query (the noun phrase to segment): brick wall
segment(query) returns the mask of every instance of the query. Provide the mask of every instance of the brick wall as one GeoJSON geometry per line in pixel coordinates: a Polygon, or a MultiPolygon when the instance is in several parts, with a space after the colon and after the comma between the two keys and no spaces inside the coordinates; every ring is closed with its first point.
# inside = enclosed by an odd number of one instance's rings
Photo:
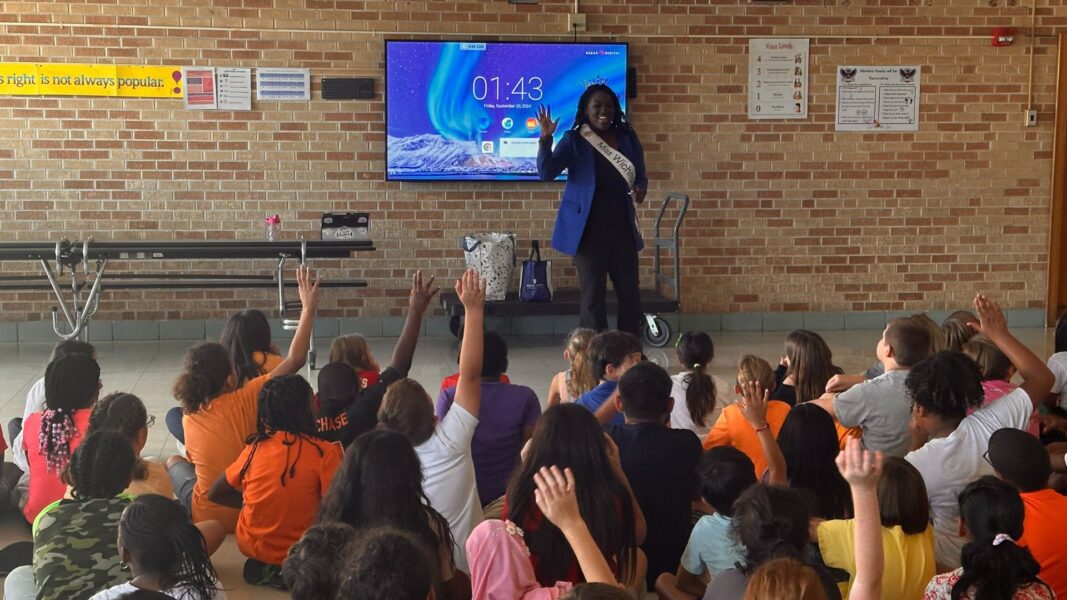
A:
{"type": "MultiPolygon", "coordinates": [[[[1040,125],[1022,127],[1029,89],[1029,38],[1022,34],[1014,47],[991,48],[990,27],[1010,25],[1027,32],[1030,7],[1014,0],[798,0],[779,6],[750,5],[744,0],[582,0],[591,39],[629,41],[640,97],[631,101],[632,117],[647,149],[651,204],[639,212],[648,236],[658,198],[672,190],[688,192],[694,204],[683,229],[684,312],[891,310],[962,307],[978,288],[1016,308],[1042,308],[1046,284],[1056,29],[1067,24],[1067,9],[1057,0],[1038,0],[1032,90],[1040,125]],[[840,64],[922,64],[921,126],[918,133],[834,133],[835,67],[840,64]],[[747,37],[811,37],[810,118],[802,122],[754,122],[746,120],[747,37]]],[[[523,241],[549,238],[560,184],[385,183],[384,174],[383,38],[419,37],[563,40],[571,1],[545,0],[534,6],[488,0],[479,2],[340,0],[58,0],[0,3],[0,56],[5,61],[234,66],[299,66],[313,69],[312,103],[255,103],[253,112],[184,111],[179,100],[0,96],[0,240],[53,240],[58,237],[220,239],[259,238],[264,214],[279,212],[286,231],[315,233],[320,212],[342,209],[371,211],[378,253],[351,263],[325,262],[327,277],[365,276],[371,287],[357,296],[330,292],[322,313],[336,317],[399,314],[407,273],[417,266],[451,278],[459,273],[458,236],[472,230],[515,230],[523,241]],[[319,101],[318,82],[323,75],[377,77],[379,98],[370,102],[319,101]]],[[[272,306],[269,292],[105,292],[101,319],[218,318],[247,305],[272,306]]],[[[41,292],[0,295],[0,320],[40,319],[53,302],[41,292]]],[[[556,262],[559,284],[576,283],[569,261],[556,262]]],[[[8,263],[3,272],[33,269],[28,263],[8,263]]]]}

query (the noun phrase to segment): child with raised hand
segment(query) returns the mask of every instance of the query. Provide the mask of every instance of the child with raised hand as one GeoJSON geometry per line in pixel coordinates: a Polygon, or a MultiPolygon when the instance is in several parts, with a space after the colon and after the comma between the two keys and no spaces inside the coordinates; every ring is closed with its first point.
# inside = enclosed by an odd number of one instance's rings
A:
{"type": "Polygon", "coordinates": [[[316,425],[319,434],[324,440],[341,442],[346,448],[360,435],[376,427],[378,423],[378,414],[385,395],[390,386],[406,377],[411,367],[424,316],[439,288],[434,287],[435,278],[431,275],[425,282],[421,271],[416,271],[412,278],[408,302],[408,311],[401,334],[395,346],[389,366],[379,374],[377,381],[355,393],[345,394],[344,374],[335,372],[339,363],[332,363],[323,369],[327,374],[320,373],[320,384],[329,383],[325,388],[321,387],[316,425]]]}
{"type": "Polygon", "coordinates": [[[229,533],[235,530],[239,510],[214,503],[207,498],[210,487],[243,450],[246,438],[257,431],[257,398],[265,383],[273,377],[295,373],[305,364],[319,296],[319,279],[312,281],[310,270],[302,264],[297,270],[298,289],[302,307],[301,316],[287,355],[271,372],[253,379],[240,388],[236,385],[239,377],[225,347],[215,343],[200,344],[187,351],[183,371],[174,385],[174,396],[182,402],[185,443],[188,459],[173,455],[168,461],[168,471],[179,501],[190,508],[194,522],[218,519],[229,533]]]}
{"type": "Polygon", "coordinates": [[[226,596],[222,590],[200,531],[189,520],[187,511],[176,501],[152,493],[137,498],[123,511],[118,530],[118,546],[122,562],[128,565],[131,580],[93,595],[90,600],[113,600],[138,590],[159,591],[179,600],[225,600],[226,596]]]}
{"type": "Polygon", "coordinates": [[[926,588],[923,600],[958,600],[962,598],[989,598],[1019,600],[1050,600],[1056,597],[1055,593],[1039,576],[1040,566],[1028,549],[1016,543],[1023,535],[1024,507],[1017,490],[1009,484],[991,476],[985,476],[965,486],[959,497],[960,530],[965,532],[967,543],[963,548],[960,568],[935,576],[926,588]]]}
{"type": "MultiPolygon", "coordinates": [[[[724,408],[722,413],[703,442],[703,448],[707,450],[722,446],[732,446],[746,454],[753,464],[755,476],[761,479],[767,472],[769,465],[764,449],[764,443],[760,436],[763,431],[755,431],[766,425],[771,437],[776,438],[790,410],[790,406],[784,402],[776,400],[769,400],[765,403],[766,409],[762,416],[766,421],[755,428],[736,403],[724,408]]],[[[764,395],[775,388],[775,375],[768,362],[754,355],[745,355],[739,360],[737,382],[734,389],[736,395],[742,395],[744,382],[757,382],[764,395]]]]}
{"type": "MultiPolygon", "coordinates": [[[[559,582],[544,588],[537,580],[521,530],[510,521],[488,520],[476,527],[466,544],[471,567],[473,600],[527,600],[557,598],[572,587],[571,582],[559,582]]],[[[614,574],[582,518],[578,507],[574,477],[570,469],[561,470],[554,466],[550,468],[544,467],[534,475],[536,503],[546,518],[560,529],[574,553],[586,581],[616,584],[614,574]]]]}
{"type": "Polygon", "coordinates": [[[207,498],[213,502],[241,510],[236,532],[238,547],[247,558],[244,569],[244,578],[248,583],[284,588],[281,567],[290,548],[314,521],[320,501],[329,487],[343,454],[341,446],[318,438],[311,408],[312,388],[300,375],[283,375],[266,382],[259,395],[257,430],[242,453],[213,484],[207,498]]]}
{"type": "Polygon", "coordinates": [[[1019,388],[987,406],[982,406],[968,416],[968,408],[981,406],[984,396],[981,373],[973,360],[961,353],[946,351],[933,356],[912,368],[906,380],[906,387],[914,406],[913,417],[915,429],[929,440],[920,448],[909,453],[906,458],[922,474],[930,502],[935,534],[935,546],[939,568],[952,569],[960,566],[960,551],[967,540],[958,533],[959,493],[968,483],[981,476],[994,474],[993,469],[983,457],[993,432],[1006,427],[1026,430],[1032,412],[1047,395],[1055,378],[1042,361],[1010,333],[1000,306],[978,293],[974,303],[981,323],[972,326],[992,341],[1017,368],[1024,381],[1019,388]]]}
{"type": "Polygon", "coordinates": [[[689,430],[695,433],[701,441],[705,438],[725,407],[732,402],[727,382],[709,373],[714,354],[714,345],[710,336],[701,330],[683,333],[679,339],[676,351],[676,356],[684,371],[670,377],[673,383],[671,393],[674,403],[670,418],[672,428],[689,430]]]}
{"type": "Polygon", "coordinates": [[[568,369],[557,373],[550,385],[547,401],[548,408],[560,403],[573,402],[584,393],[596,387],[597,382],[593,375],[591,360],[589,353],[589,343],[596,334],[593,329],[585,328],[579,328],[569,332],[563,353],[563,359],[568,362],[568,369]]]}
{"type": "Polygon", "coordinates": [[[457,567],[462,571],[468,570],[463,543],[482,518],[482,510],[477,488],[471,445],[475,431],[479,423],[484,335],[483,331],[486,281],[474,270],[469,268],[456,283],[455,290],[464,306],[466,320],[461,348],[460,377],[456,387],[455,400],[444,419],[435,423],[434,403],[420,383],[408,379],[395,383],[385,395],[377,415],[383,428],[401,433],[413,444],[422,466],[425,491],[431,505],[447,519],[456,543],[454,556],[457,567]]]}

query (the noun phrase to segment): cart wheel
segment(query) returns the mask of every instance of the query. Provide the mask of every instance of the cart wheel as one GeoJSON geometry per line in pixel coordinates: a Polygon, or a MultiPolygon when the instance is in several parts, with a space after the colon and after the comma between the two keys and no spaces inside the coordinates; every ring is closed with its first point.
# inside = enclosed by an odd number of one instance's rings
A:
{"type": "Polygon", "coordinates": [[[461,317],[455,315],[450,317],[449,324],[449,330],[455,337],[459,338],[462,332],[461,317]]]}
{"type": "Polygon", "coordinates": [[[668,343],[671,337],[671,329],[668,322],[658,316],[654,316],[653,321],[658,332],[654,333],[647,323],[644,332],[644,336],[648,343],[654,347],[658,348],[663,347],[668,343]]]}

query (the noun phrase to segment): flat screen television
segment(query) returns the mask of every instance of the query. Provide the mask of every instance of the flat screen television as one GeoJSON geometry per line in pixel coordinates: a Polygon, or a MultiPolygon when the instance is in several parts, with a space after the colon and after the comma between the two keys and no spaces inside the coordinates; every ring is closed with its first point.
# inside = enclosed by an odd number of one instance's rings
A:
{"type": "Polygon", "coordinates": [[[535,118],[538,105],[550,105],[554,118],[562,117],[556,133],[556,139],[573,126],[576,105],[586,86],[597,81],[607,84],[618,94],[625,110],[628,46],[624,43],[540,43],[445,41],[390,41],[386,41],[386,78],[387,180],[535,181],[539,129],[535,118]]]}

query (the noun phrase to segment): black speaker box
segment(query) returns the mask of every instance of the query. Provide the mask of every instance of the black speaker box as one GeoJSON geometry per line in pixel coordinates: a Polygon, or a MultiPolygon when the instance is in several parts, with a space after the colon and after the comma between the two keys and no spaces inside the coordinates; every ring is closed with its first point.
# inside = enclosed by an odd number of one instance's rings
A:
{"type": "Polygon", "coordinates": [[[375,80],[371,78],[322,78],[322,99],[327,100],[370,100],[375,98],[375,80]]]}
{"type": "Polygon", "coordinates": [[[637,72],[635,67],[629,67],[627,70],[627,98],[632,99],[637,97],[637,72]]]}

